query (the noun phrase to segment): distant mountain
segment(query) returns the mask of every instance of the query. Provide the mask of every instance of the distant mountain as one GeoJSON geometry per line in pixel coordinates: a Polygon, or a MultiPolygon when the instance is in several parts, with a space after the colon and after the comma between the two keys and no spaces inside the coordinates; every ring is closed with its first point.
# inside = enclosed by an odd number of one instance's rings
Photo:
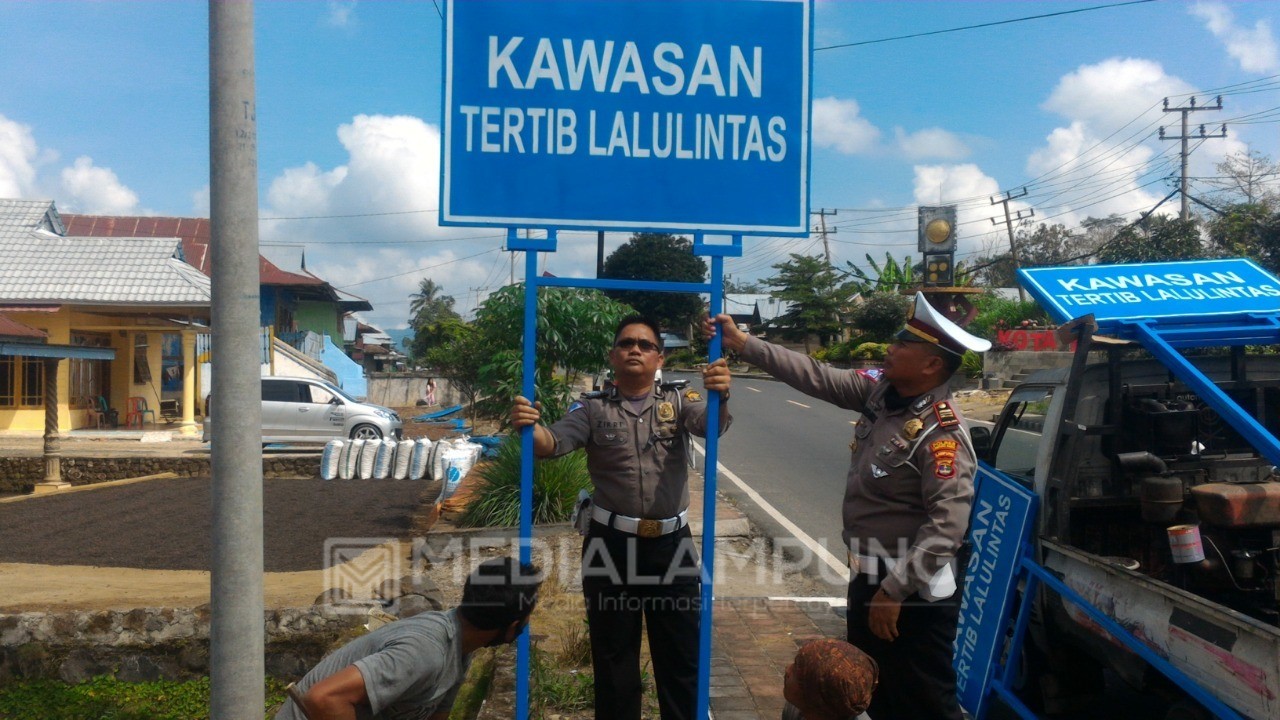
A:
{"type": "Polygon", "coordinates": [[[412,328],[401,328],[397,329],[388,329],[383,331],[392,338],[396,350],[407,355],[407,350],[403,342],[406,339],[411,339],[414,334],[412,328]]]}

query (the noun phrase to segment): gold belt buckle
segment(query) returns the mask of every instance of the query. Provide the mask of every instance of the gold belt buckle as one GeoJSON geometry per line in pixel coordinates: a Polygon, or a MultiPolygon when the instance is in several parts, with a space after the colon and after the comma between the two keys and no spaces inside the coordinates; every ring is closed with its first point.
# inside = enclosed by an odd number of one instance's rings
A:
{"type": "Polygon", "coordinates": [[[655,538],[661,536],[662,521],[651,519],[641,519],[638,524],[637,535],[643,538],[655,538]]]}

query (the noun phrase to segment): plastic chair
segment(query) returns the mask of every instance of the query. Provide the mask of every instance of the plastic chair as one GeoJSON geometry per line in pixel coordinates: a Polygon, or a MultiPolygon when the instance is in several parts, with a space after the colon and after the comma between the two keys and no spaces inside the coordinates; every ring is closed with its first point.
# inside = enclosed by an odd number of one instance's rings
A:
{"type": "Polygon", "coordinates": [[[127,427],[132,427],[136,418],[139,428],[144,427],[145,416],[150,414],[152,424],[155,424],[156,420],[155,412],[148,407],[146,399],[142,397],[129,397],[127,403],[127,409],[125,423],[127,427]]]}
{"type": "Polygon", "coordinates": [[[94,422],[97,428],[101,429],[105,423],[108,427],[113,428],[117,427],[119,423],[118,411],[111,409],[105,396],[97,396],[90,408],[88,409],[90,421],[94,422]]]}

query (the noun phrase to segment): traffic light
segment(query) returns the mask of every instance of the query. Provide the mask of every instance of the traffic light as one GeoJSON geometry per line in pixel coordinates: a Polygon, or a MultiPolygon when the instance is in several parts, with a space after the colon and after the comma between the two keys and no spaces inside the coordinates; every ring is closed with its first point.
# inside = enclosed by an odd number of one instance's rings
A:
{"type": "Polygon", "coordinates": [[[928,253],[924,255],[925,286],[951,287],[954,283],[954,253],[948,252],[941,253],[928,253]]]}
{"type": "Polygon", "coordinates": [[[955,252],[956,248],[956,206],[920,206],[918,210],[918,252],[925,253],[955,252]]]}

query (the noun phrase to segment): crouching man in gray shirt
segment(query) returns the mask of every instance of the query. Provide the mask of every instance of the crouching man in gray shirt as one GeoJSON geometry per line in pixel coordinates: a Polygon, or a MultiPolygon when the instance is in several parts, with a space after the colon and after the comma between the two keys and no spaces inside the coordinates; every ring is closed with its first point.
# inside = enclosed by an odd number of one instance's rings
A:
{"type": "Polygon", "coordinates": [[[354,640],[327,656],[293,687],[296,691],[275,716],[276,720],[384,719],[391,720],[446,720],[466,674],[471,653],[477,649],[511,643],[523,630],[536,604],[542,577],[538,569],[508,557],[482,562],[467,579],[460,607],[448,611],[424,613],[394,622],[354,640]]]}

